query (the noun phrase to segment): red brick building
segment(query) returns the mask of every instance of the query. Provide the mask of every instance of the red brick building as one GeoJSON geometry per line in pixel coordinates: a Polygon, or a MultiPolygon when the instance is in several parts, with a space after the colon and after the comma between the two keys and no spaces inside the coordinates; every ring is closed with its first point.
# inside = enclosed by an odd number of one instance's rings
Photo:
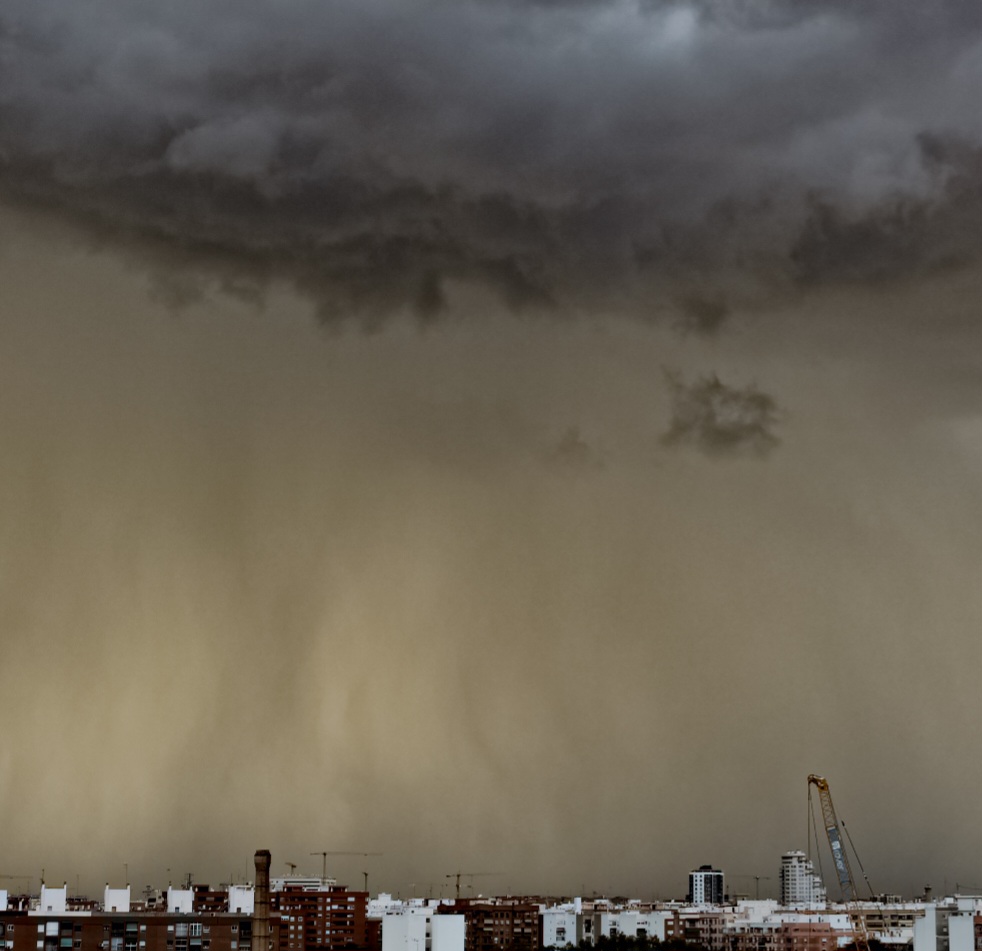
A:
{"type": "MultiPolygon", "coordinates": [[[[24,911],[0,912],[0,938],[6,951],[251,951],[252,920],[249,916],[217,913],[171,914],[160,912],[109,913],[96,911],[30,914],[24,911]]],[[[270,919],[275,948],[279,939],[279,921],[270,919]]]]}
{"type": "Polygon", "coordinates": [[[463,915],[465,919],[465,951],[540,951],[540,934],[539,905],[523,901],[509,901],[491,902],[458,900],[454,905],[441,908],[440,912],[463,915]]]}
{"type": "Polygon", "coordinates": [[[376,949],[380,947],[378,923],[369,924],[367,917],[368,892],[350,892],[341,885],[311,890],[296,886],[288,886],[271,894],[272,911],[279,914],[280,926],[278,945],[279,951],[339,951],[344,948],[359,949],[376,949]]]}

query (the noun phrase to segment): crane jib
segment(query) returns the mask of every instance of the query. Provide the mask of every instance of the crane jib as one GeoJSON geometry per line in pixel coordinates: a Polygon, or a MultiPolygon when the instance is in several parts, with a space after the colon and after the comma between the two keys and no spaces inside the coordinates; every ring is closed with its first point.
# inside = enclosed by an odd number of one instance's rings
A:
{"type": "Polygon", "coordinates": [[[852,885],[850,872],[846,863],[844,852],[839,831],[837,825],[830,825],[826,829],[831,848],[833,858],[841,888],[851,890],[852,885]]]}

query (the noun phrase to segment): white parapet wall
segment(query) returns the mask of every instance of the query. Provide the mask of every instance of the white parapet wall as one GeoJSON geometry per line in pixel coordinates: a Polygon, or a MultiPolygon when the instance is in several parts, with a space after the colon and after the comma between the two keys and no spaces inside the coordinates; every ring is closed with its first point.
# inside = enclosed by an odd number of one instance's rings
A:
{"type": "Polygon", "coordinates": [[[235,914],[239,914],[250,915],[254,914],[255,900],[255,894],[253,886],[230,885],[228,891],[228,912],[235,914]]]}
{"type": "Polygon", "coordinates": [[[111,888],[107,882],[105,887],[104,894],[103,910],[107,912],[130,913],[130,886],[128,885],[124,888],[111,888]]]}
{"type": "Polygon", "coordinates": [[[50,888],[42,883],[38,908],[38,912],[42,914],[64,914],[67,909],[67,884],[59,888],[50,888]]]}
{"type": "Polygon", "coordinates": [[[191,914],[193,910],[193,891],[190,889],[177,889],[169,887],[167,893],[167,912],[173,914],[191,914]]]}

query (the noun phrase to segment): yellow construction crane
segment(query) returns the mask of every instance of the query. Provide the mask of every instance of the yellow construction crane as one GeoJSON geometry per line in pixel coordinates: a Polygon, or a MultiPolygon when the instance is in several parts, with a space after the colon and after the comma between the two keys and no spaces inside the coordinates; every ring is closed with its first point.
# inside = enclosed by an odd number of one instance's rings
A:
{"type": "MultiPolygon", "coordinates": [[[[808,777],[809,807],[809,815],[814,822],[811,793],[813,785],[817,790],[822,812],[823,824],[829,844],[843,900],[846,904],[853,922],[855,944],[858,951],[869,951],[869,937],[865,918],[858,906],[859,896],[842,835],[845,824],[838,821],[828,783],[825,778],[811,773],[808,777]]],[[[866,877],[867,887],[870,881],[866,877]]]]}

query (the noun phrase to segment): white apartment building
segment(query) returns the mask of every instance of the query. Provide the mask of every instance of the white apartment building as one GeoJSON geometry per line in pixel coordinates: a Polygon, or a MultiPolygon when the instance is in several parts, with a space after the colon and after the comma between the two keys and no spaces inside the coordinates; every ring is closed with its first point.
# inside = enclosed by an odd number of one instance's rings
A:
{"type": "Polygon", "coordinates": [[[722,870],[716,869],[709,865],[704,865],[689,873],[689,893],[688,900],[693,904],[722,904],[724,897],[724,874],[722,870]]]}
{"type": "Polygon", "coordinates": [[[814,870],[812,863],[802,851],[788,851],[782,857],[780,873],[781,904],[787,906],[821,903],[826,900],[826,892],[821,880],[814,870]]]}
{"type": "Polygon", "coordinates": [[[982,913],[982,898],[958,896],[954,900],[948,899],[945,903],[927,902],[923,905],[924,915],[913,923],[913,951],[975,951],[976,946],[975,927],[976,917],[982,913]]]}
{"type": "Polygon", "coordinates": [[[572,904],[566,904],[552,907],[543,908],[540,913],[542,925],[542,948],[548,948],[552,947],[558,949],[575,946],[580,938],[577,929],[577,912],[572,904]]]}
{"type": "Polygon", "coordinates": [[[389,913],[382,917],[382,951],[464,951],[465,937],[465,919],[464,915],[434,914],[435,906],[429,906],[429,915],[425,906],[421,909],[409,910],[403,914],[389,913]]]}

